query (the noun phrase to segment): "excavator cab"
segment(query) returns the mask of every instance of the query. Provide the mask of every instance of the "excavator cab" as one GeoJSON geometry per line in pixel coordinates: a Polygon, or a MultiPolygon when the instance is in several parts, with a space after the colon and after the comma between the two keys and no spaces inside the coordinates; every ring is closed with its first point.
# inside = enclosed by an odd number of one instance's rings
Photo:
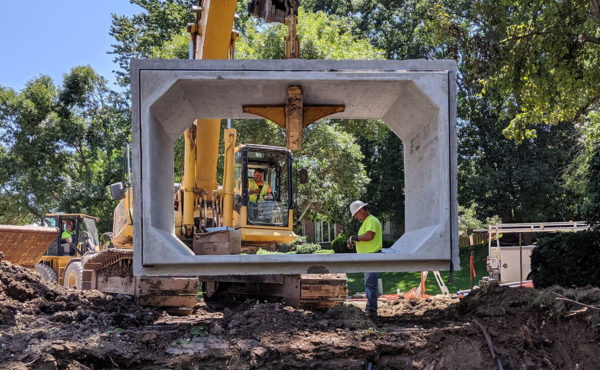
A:
{"type": "Polygon", "coordinates": [[[293,221],[292,175],[292,166],[293,158],[291,152],[285,148],[251,144],[236,147],[234,177],[234,191],[235,195],[234,206],[234,223],[236,227],[242,229],[242,240],[255,242],[266,241],[285,243],[294,239],[292,231],[293,221]]]}

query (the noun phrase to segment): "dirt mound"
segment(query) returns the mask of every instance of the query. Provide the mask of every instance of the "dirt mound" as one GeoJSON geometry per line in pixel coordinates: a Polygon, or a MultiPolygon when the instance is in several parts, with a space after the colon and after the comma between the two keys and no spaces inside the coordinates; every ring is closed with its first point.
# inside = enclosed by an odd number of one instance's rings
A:
{"type": "Polygon", "coordinates": [[[493,286],[474,292],[462,301],[402,299],[380,304],[378,320],[369,320],[355,302],[325,311],[312,311],[296,309],[277,303],[260,304],[250,301],[234,310],[226,310],[223,314],[208,312],[203,303],[199,303],[193,315],[181,318],[139,307],[129,297],[109,296],[93,291],[79,292],[41,281],[38,275],[20,267],[0,261],[0,367],[48,369],[63,368],[142,368],[146,369],[229,368],[282,368],[363,369],[371,364],[375,368],[441,369],[496,368],[481,327],[485,328],[495,352],[505,368],[598,368],[599,337],[598,311],[570,301],[576,301],[593,306],[600,304],[600,289],[567,290],[556,288],[541,291],[493,286]]]}

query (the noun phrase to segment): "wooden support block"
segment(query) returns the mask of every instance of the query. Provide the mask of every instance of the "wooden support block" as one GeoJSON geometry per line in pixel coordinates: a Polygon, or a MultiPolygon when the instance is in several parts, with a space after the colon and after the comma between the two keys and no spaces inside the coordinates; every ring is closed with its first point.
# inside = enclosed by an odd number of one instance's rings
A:
{"type": "Polygon", "coordinates": [[[102,268],[102,263],[101,263],[88,262],[84,264],[83,268],[87,270],[98,270],[102,268]]]}
{"type": "Polygon", "coordinates": [[[301,148],[302,138],[302,131],[304,127],[304,119],[303,98],[301,86],[289,86],[287,93],[287,102],[285,107],[286,123],[286,147],[291,150],[298,150],[301,148]]]}
{"type": "Polygon", "coordinates": [[[155,306],[162,307],[179,307],[194,306],[197,300],[195,295],[191,296],[166,296],[148,295],[146,296],[140,296],[138,299],[138,303],[141,305],[155,306]]]}
{"type": "Polygon", "coordinates": [[[340,286],[333,286],[311,285],[307,286],[303,285],[301,295],[302,299],[307,298],[307,299],[314,298],[321,298],[336,297],[345,296],[347,293],[347,288],[340,286]]]}
{"type": "Polygon", "coordinates": [[[82,281],[91,281],[93,277],[94,271],[92,270],[83,270],[82,275],[82,281]]]}
{"type": "Polygon", "coordinates": [[[140,292],[149,291],[167,291],[196,292],[198,287],[198,279],[184,278],[141,278],[139,282],[139,288],[140,292]]]}

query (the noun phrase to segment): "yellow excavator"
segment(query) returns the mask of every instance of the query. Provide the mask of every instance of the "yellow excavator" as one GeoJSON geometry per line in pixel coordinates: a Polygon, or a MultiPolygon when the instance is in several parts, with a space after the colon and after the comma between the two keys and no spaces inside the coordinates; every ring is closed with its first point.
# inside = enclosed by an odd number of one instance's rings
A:
{"type": "MultiPolygon", "coordinates": [[[[184,133],[185,145],[184,175],[181,184],[174,184],[175,234],[197,254],[218,254],[255,253],[260,249],[274,251],[278,244],[289,243],[297,237],[293,231],[293,189],[292,152],[286,148],[249,144],[236,146],[236,130],[228,126],[224,131],[224,162],[223,185],[217,184],[217,170],[221,125],[221,119],[204,119],[195,121],[184,133]],[[264,189],[256,190],[257,172],[264,179],[264,189]],[[241,239],[240,249],[233,247],[235,238],[241,239]],[[211,239],[215,233],[222,235],[221,239],[211,239]]],[[[249,298],[284,300],[288,304],[301,307],[325,308],[341,304],[347,296],[346,274],[231,276],[200,276],[205,302],[210,308],[219,309],[249,298]]],[[[205,0],[193,8],[197,19],[186,27],[191,35],[193,59],[225,59],[233,57],[237,31],[232,31],[237,1],[230,0],[214,1],[205,0]]],[[[287,129],[287,148],[300,149],[301,129],[320,117],[343,110],[341,106],[324,106],[310,107],[302,106],[302,90],[296,86],[291,86],[288,92],[290,102],[284,106],[245,106],[243,110],[269,119],[287,129]]],[[[299,58],[299,42],[296,33],[298,2],[292,0],[278,1],[259,0],[249,3],[249,13],[270,22],[280,22],[288,25],[289,33],[286,39],[286,57],[299,58]]],[[[113,245],[120,249],[131,249],[133,236],[132,193],[128,183],[113,185],[114,199],[122,199],[114,214],[113,245]]]]}
{"type": "MultiPolygon", "coordinates": [[[[174,186],[175,234],[197,254],[217,254],[256,253],[258,249],[275,250],[278,244],[291,242],[297,237],[293,232],[292,187],[292,149],[300,149],[302,129],[317,119],[344,110],[343,106],[303,106],[302,91],[299,86],[289,86],[286,106],[244,106],[245,111],[267,118],[285,128],[287,135],[287,148],[249,144],[236,147],[236,130],[229,127],[224,130],[224,162],[223,185],[217,184],[217,165],[219,154],[221,119],[196,120],[185,132],[185,158],[183,182],[174,186]],[[262,176],[263,186],[257,191],[257,181],[262,176]]],[[[51,227],[35,233],[22,230],[7,230],[18,245],[21,238],[35,236],[38,248],[30,253],[29,263],[50,280],[72,287],[133,295],[140,304],[160,307],[174,314],[189,314],[196,303],[198,277],[133,277],[133,202],[130,184],[129,151],[127,147],[127,181],[110,186],[113,198],[121,200],[114,212],[112,241],[107,248],[100,248],[95,231],[95,218],[83,215],[48,215],[45,224],[51,227]],[[89,229],[80,240],[63,243],[60,239],[68,220],[77,229],[89,229]],[[41,259],[54,237],[55,242],[41,259]]],[[[341,304],[347,296],[346,274],[297,275],[201,276],[205,303],[212,309],[222,308],[250,298],[282,300],[293,306],[308,308],[325,308],[341,304]]],[[[193,8],[197,20],[188,26],[192,41],[192,58],[197,59],[225,59],[233,57],[238,32],[232,31],[237,0],[205,0],[193,8]]],[[[252,0],[248,12],[269,22],[284,22],[290,31],[286,39],[286,57],[299,58],[299,42],[296,33],[298,2],[294,0],[252,0]]],[[[19,259],[26,261],[22,249],[19,259]]]]}

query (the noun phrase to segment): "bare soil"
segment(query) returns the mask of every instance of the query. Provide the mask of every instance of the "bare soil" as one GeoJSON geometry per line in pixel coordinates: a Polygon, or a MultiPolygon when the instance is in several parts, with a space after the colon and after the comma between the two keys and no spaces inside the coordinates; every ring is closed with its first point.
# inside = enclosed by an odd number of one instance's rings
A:
{"type": "Polygon", "coordinates": [[[0,262],[0,368],[17,369],[88,369],[115,368],[174,369],[229,368],[233,369],[274,368],[365,369],[371,364],[372,368],[445,369],[496,369],[498,365],[492,357],[480,324],[489,335],[494,351],[505,369],[569,368],[596,369],[600,367],[600,311],[558,299],[554,293],[597,307],[600,302],[600,289],[567,290],[558,288],[546,290],[504,288],[493,286],[475,292],[461,301],[401,299],[380,304],[379,318],[372,320],[365,316],[359,304],[351,303],[325,311],[307,311],[273,303],[248,302],[240,307],[220,313],[210,313],[200,301],[193,315],[182,318],[139,306],[129,297],[106,295],[96,291],[68,290],[55,284],[42,281],[36,273],[7,262],[0,262]]]}

